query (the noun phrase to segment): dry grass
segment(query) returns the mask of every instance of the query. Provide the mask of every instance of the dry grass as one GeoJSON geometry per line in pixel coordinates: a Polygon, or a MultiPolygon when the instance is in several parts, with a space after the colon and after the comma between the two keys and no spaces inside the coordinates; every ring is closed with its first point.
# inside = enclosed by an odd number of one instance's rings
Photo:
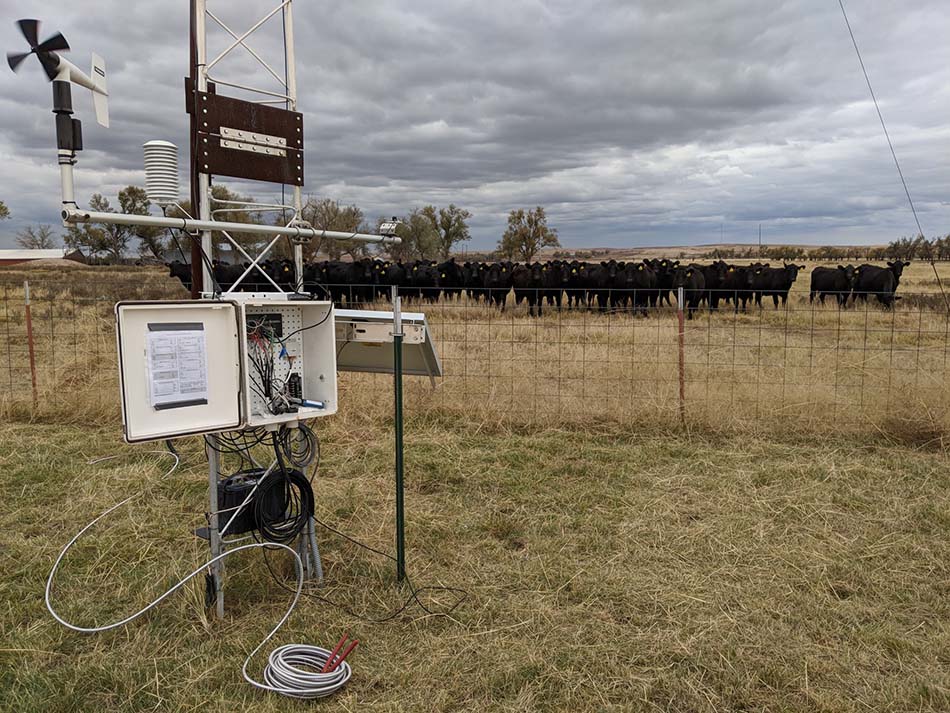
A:
{"type": "MultiPolygon", "coordinates": [[[[906,270],[897,311],[886,313],[873,303],[842,312],[832,305],[811,307],[807,300],[807,273],[794,287],[788,310],[752,310],[744,314],[702,312],[685,330],[685,424],[692,429],[746,431],[890,431],[897,422],[942,432],[948,427],[950,320],[929,264],[916,263],[906,270]]],[[[417,411],[450,413],[474,419],[509,419],[515,423],[584,423],[603,420],[670,425],[679,421],[676,314],[665,308],[646,318],[629,315],[547,310],[542,318],[529,317],[524,306],[501,313],[464,302],[422,306],[429,319],[446,374],[433,393],[423,382],[410,388],[410,403],[417,411]]],[[[158,269],[99,268],[68,275],[5,271],[0,329],[6,340],[0,351],[0,415],[19,420],[61,420],[64,410],[78,422],[113,420],[117,417],[112,306],[119,299],[185,298],[181,286],[158,269]],[[32,281],[40,401],[32,405],[19,278],[28,276],[32,281]]],[[[378,380],[347,375],[343,381],[356,397],[364,389],[372,398],[378,380]]]]}
{"type": "MultiPolygon", "coordinates": [[[[933,334],[945,314],[916,312],[919,336],[886,326],[906,315],[861,314],[870,328],[860,332],[877,350],[842,351],[837,309],[820,310],[812,363],[770,338],[779,324],[793,341],[805,330],[795,312],[701,318],[687,332],[690,407],[684,429],[675,408],[675,331],[666,318],[554,314],[535,321],[517,313],[500,320],[478,308],[427,307],[449,376],[433,393],[423,379],[411,383],[407,432],[407,537],[413,582],[464,587],[471,596],[450,621],[411,610],[388,625],[368,625],[320,602],[304,601],[276,642],[333,643],[346,629],[363,641],[353,658],[355,678],[329,705],[340,710],[937,711],[950,710],[950,513],[945,388],[943,362],[909,370],[918,381],[903,379],[892,357],[947,343],[933,334]],[[760,356],[729,389],[720,361],[731,362],[730,332],[738,354],[760,356]],[[470,389],[452,391],[453,375],[470,389]],[[558,334],[552,350],[541,336],[558,334]],[[768,364],[787,358],[781,373],[768,364]]],[[[51,562],[67,539],[95,514],[133,491],[149,495],[92,533],[68,558],[55,592],[62,613],[83,623],[106,622],[145,603],[207,557],[206,547],[189,533],[202,522],[207,480],[198,440],[183,440],[184,468],[162,481],[165,459],[119,443],[111,311],[125,273],[94,272],[97,281],[61,285],[53,301],[40,288],[40,307],[53,310],[52,332],[41,346],[60,355],[43,363],[39,408],[20,392],[0,397],[0,485],[7,497],[0,520],[0,711],[282,711],[314,708],[251,690],[240,677],[240,663],[283,612],[289,600],[253,553],[229,564],[227,618],[208,620],[197,584],[124,629],[96,636],[75,635],[56,624],[43,609],[42,592],[51,562]],[[115,451],[125,458],[87,466],[87,459],[115,451]]],[[[381,549],[392,550],[391,381],[386,377],[347,375],[341,380],[341,413],[318,423],[325,460],[315,484],[318,517],[381,549]]],[[[389,564],[321,530],[329,597],[377,617],[403,601],[389,564]]],[[[176,294],[177,288],[154,273],[139,273],[138,297],[176,294]]],[[[15,312],[0,313],[0,331],[22,329],[15,312]]],[[[6,368],[22,357],[8,343],[6,368]]]]}
{"type": "MultiPolygon", "coordinates": [[[[950,553],[949,474],[944,453],[903,448],[883,439],[767,440],[751,436],[699,437],[598,426],[580,430],[507,428],[486,422],[467,424],[429,417],[409,421],[407,496],[410,571],[416,583],[463,586],[471,595],[452,620],[426,617],[417,609],[384,626],[365,624],[319,602],[304,601],[277,640],[331,643],[347,629],[363,642],[353,659],[356,675],[342,694],[326,705],[345,710],[941,711],[950,707],[950,608],[947,587],[950,553]]],[[[85,637],[57,626],[42,608],[42,589],[53,556],[82,522],[124,495],[145,488],[150,495],[97,531],[69,557],[55,592],[64,614],[83,622],[104,622],[141,605],[207,556],[205,547],[190,535],[207,496],[203,462],[194,440],[184,444],[187,467],[162,482],[165,460],[118,444],[117,428],[9,425],[0,428],[0,470],[7,502],[0,520],[0,627],[0,709],[14,711],[281,711],[313,708],[253,691],[240,679],[239,663],[285,609],[288,595],[269,580],[257,554],[229,566],[227,619],[208,622],[197,586],[175,596],[154,613],[117,632],[85,637]],[[126,452],[127,460],[85,465],[91,455],[126,452]]],[[[382,549],[391,549],[392,495],[389,422],[350,412],[320,425],[326,459],[316,483],[319,517],[382,549]]],[[[331,597],[372,616],[394,607],[404,597],[388,564],[320,531],[331,597]]]]}

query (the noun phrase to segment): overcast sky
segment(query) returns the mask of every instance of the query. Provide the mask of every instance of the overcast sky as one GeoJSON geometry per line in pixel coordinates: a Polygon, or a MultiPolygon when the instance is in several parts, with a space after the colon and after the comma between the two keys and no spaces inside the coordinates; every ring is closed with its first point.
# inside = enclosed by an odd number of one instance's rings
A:
{"type": "MultiPolygon", "coordinates": [[[[296,0],[297,80],[306,133],[306,192],[360,205],[368,217],[406,213],[412,207],[453,202],[473,212],[471,250],[494,247],[511,208],[544,205],[565,246],[675,245],[720,242],[755,242],[760,221],[765,242],[842,243],[886,241],[916,230],[836,0],[601,0],[361,0],[345,3],[296,0]]],[[[77,174],[77,194],[85,201],[96,190],[112,198],[126,183],[144,184],[140,144],[152,138],[188,145],[182,78],[187,72],[188,3],[150,0],[0,0],[0,41],[7,51],[26,46],[13,21],[42,13],[41,39],[60,29],[71,44],[70,60],[87,69],[91,50],[104,55],[109,73],[111,129],[96,126],[88,92],[76,89],[73,99],[86,134],[77,174]]],[[[950,232],[950,8],[945,0],[849,0],[849,15],[927,235],[950,232]]],[[[0,196],[14,216],[0,228],[0,247],[12,247],[14,233],[28,223],[56,223],[59,203],[50,88],[32,57],[17,74],[0,70],[0,196]]],[[[209,8],[240,34],[271,6],[269,0],[209,0],[209,8]]],[[[221,64],[219,77],[276,88],[245,53],[221,64]]],[[[276,68],[282,68],[279,15],[254,34],[254,47],[276,68]]],[[[269,183],[235,186],[267,200],[276,194],[269,183]]],[[[226,42],[221,31],[208,35],[211,56],[226,42]]]]}

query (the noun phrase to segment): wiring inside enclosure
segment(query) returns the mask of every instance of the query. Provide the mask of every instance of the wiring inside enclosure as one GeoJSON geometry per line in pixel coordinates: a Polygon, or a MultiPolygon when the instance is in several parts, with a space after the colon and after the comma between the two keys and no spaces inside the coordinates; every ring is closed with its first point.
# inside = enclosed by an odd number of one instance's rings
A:
{"type": "Polygon", "coordinates": [[[295,413],[298,409],[302,395],[300,359],[302,351],[302,340],[297,336],[284,337],[285,325],[294,327],[299,320],[299,314],[294,314],[295,307],[275,306],[264,313],[263,308],[248,313],[246,319],[247,341],[248,381],[251,392],[251,411],[259,416],[295,413]]]}

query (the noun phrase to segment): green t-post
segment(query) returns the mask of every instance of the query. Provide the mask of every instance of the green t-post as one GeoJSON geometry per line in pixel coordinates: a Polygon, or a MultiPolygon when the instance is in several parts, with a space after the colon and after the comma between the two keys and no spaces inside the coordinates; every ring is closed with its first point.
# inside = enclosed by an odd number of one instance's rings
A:
{"type": "Polygon", "coordinates": [[[398,287],[394,285],[392,289],[392,297],[394,317],[393,345],[394,363],[394,397],[395,419],[395,471],[396,493],[396,538],[397,580],[401,582],[405,577],[404,491],[403,424],[402,346],[403,336],[401,321],[401,307],[398,287]]]}

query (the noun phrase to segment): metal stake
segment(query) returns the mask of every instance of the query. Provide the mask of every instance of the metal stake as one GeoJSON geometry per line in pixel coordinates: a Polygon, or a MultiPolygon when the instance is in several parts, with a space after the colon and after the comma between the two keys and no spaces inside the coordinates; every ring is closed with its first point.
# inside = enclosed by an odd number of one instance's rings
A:
{"type": "Polygon", "coordinates": [[[404,495],[403,422],[402,348],[403,336],[401,318],[401,299],[398,293],[398,287],[394,285],[391,289],[394,319],[393,324],[394,382],[395,431],[396,527],[397,580],[402,582],[405,577],[404,495]]]}
{"type": "Polygon", "coordinates": [[[685,423],[685,335],[684,309],[685,295],[682,285],[677,291],[678,308],[677,312],[678,316],[678,362],[679,384],[679,409],[681,421],[685,423]]]}
{"type": "Polygon", "coordinates": [[[37,378],[34,347],[34,340],[32,324],[30,289],[28,281],[24,281],[25,305],[25,313],[27,336],[33,402],[34,411],[38,406],[38,397],[37,378]]]}
{"type": "MultiPolygon", "coordinates": [[[[212,558],[218,557],[223,551],[219,532],[218,503],[219,459],[217,439],[215,435],[209,435],[206,449],[208,460],[209,503],[209,523],[208,530],[210,547],[212,558]]],[[[218,618],[224,618],[224,600],[223,585],[224,561],[222,560],[210,566],[216,597],[216,614],[218,618]]]]}

